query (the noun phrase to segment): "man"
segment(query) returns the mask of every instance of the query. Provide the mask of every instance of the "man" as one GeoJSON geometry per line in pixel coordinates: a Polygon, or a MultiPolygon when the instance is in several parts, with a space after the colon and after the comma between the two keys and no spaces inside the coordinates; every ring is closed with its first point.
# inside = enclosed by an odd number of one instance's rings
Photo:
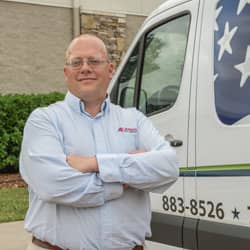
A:
{"type": "Polygon", "coordinates": [[[135,109],[124,109],[110,103],[107,93],[108,84],[113,75],[114,67],[110,61],[103,41],[93,35],[85,34],[74,39],[67,49],[64,73],[69,90],[64,101],[53,104],[46,108],[39,108],[32,112],[25,126],[20,161],[20,169],[22,176],[29,186],[29,207],[25,221],[25,227],[34,237],[28,249],[113,250],[138,250],[143,249],[145,237],[151,235],[150,226],[151,213],[150,206],[149,192],[163,192],[177,180],[178,170],[175,151],[164,140],[146,117],[135,109]]]}

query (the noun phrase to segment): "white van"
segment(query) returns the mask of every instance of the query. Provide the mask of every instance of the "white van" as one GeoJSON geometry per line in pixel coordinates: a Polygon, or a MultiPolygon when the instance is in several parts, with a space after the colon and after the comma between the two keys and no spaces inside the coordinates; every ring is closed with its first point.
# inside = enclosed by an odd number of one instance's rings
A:
{"type": "Polygon", "coordinates": [[[135,106],[149,117],[165,137],[177,151],[180,161],[181,176],[177,182],[163,195],[152,194],[152,237],[147,244],[154,250],[173,249],[217,250],[237,250],[250,249],[250,0],[167,0],[147,18],[138,33],[118,69],[110,87],[111,98],[113,102],[125,107],[135,106]]]}

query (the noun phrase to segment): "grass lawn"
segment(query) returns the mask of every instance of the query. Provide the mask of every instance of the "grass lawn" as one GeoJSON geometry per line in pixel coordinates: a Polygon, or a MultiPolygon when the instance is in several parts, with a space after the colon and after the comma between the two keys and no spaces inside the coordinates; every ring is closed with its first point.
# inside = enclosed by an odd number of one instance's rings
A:
{"type": "Polygon", "coordinates": [[[26,187],[24,188],[1,188],[0,191],[0,222],[8,222],[12,221],[23,220],[27,210],[28,206],[28,192],[26,187]]]}

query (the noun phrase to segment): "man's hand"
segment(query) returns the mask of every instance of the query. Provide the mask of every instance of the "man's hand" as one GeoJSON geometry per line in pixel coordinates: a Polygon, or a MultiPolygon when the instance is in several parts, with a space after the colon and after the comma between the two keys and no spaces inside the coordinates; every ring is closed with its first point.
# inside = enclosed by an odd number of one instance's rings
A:
{"type": "Polygon", "coordinates": [[[85,173],[92,172],[98,172],[98,164],[97,160],[95,156],[91,157],[85,157],[77,155],[68,155],[66,158],[67,163],[73,168],[74,168],[80,171],[81,172],[85,173]]]}
{"type": "Polygon", "coordinates": [[[133,150],[128,153],[131,154],[136,154],[148,152],[146,150],[142,149],[136,149],[138,150],[133,150]]]}
{"type": "Polygon", "coordinates": [[[123,189],[124,190],[125,190],[129,188],[129,185],[124,183],[123,185],[122,183],[123,189]]]}

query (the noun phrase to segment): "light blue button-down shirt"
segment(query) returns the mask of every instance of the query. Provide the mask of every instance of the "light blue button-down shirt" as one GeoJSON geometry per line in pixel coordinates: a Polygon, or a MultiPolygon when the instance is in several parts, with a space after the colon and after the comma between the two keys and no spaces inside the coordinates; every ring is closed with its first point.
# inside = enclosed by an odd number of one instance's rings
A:
{"type": "Polygon", "coordinates": [[[20,173],[29,186],[29,208],[26,215],[25,228],[39,239],[47,241],[64,249],[77,250],[130,250],[136,245],[142,245],[146,237],[151,235],[150,225],[151,213],[149,192],[161,192],[165,190],[177,179],[178,173],[177,161],[175,152],[152,125],[150,121],[141,113],[135,109],[125,109],[110,103],[109,98],[104,101],[100,114],[94,117],[85,112],[84,105],[77,97],[68,92],[64,101],[53,104],[46,108],[39,108],[32,112],[25,126],[20,161],[20,173]],[[99,173],[81,173],[67,164],[65,156],[70,154],[88,156],[96,156],[99,167],[99,173]],[[136,149],[145,149],[147,153],[133,154],[128,153],[136,149]],[[124,190],[121,183],[126,183],[131,187],[124,190]]]}

